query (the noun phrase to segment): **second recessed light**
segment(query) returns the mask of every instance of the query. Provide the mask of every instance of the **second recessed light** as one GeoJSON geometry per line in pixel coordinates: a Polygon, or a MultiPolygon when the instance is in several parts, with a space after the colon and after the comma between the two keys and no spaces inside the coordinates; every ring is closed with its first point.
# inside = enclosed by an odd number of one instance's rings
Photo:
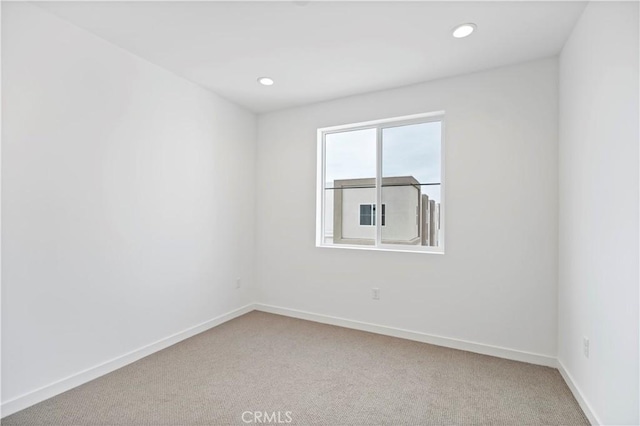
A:
{"type": "Polygon", "coordinates": [[[261,84],[265,86],[270,86],[274,84],[274,80],[268,77],[259,77],[257,81],[261,84]]]}
{"type": "Polygon", "coordinates": [[[469,36],[477,27],[475,24],[471,23],[467,23],[457,26],[453,31],[453,36],[456,38],[463,38],[469,36]]]}

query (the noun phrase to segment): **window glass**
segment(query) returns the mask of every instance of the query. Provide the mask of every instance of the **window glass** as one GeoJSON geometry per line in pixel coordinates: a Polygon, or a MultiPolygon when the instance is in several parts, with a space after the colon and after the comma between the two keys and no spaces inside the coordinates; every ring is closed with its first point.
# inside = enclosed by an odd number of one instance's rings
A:
{"type": "Polygon", "coordinates": [[[382,145],[382,200],[387,206],[385,214],[386,225],[382,231],[382,243],[387,244],[418,245],[438,247],[440,238],[439,212],[441,189],[441,122],[428,122],[383,128],[381,141],[382,145]]]}
{"type": "Polygon", "coordinates": [[[369,204],[364,205],[360,205],[360,226],[370,226],[375,224],[375,207],[369,204]]]}
{"type": "Polygon", "coordinates": [[[324,209],[324,224],[323,241],[327,244],[346,244],[369,245],[375,244],[376,231],[374,219],[375,215],[372,205],[376,202],[376,142],[377,128],[366,129],[325,134],[324,209]],[[364,214],[361,205],[368,205],[368,213],[364,214]],[[368,226],[362,226],[368,222],[368,226]]]}
{"type": "Polygon", "coordinates": [[[318,240],[320,245],[362,245],[423,251],[439,251],[443,247],[442,182],[442,116],[425,115],[425,119],[412,118],[382,121],[377,124],[356,125],[333,130],[321,131],[320,145],[322,154],[319,164],[322,181],[321,205],[318,229],[318,240]],[[382,205],[379,212],[376,205],[382,205]]]}

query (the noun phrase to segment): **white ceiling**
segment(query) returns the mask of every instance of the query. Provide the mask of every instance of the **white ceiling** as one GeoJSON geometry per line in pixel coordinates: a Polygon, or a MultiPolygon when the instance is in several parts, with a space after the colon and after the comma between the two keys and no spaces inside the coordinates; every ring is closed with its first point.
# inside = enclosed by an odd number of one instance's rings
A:
{"type": "Polygon", "coordinates": [[[133,53],[216,92],[224,97],[258,113],[361,93],[406,85],[554,55],[559,52],[586,4],[582,2],[326,2],[319,1],[240,2],[42,2],[37,4],[63,18],[133,53]],[[451,35],[452,27],[465,22],[475,22],[479,29],[467,39],[454,39],[451,35]],[[271,87],[260,86],[255,80],[261,76],[270,76],[277,82],[271,87]]]}

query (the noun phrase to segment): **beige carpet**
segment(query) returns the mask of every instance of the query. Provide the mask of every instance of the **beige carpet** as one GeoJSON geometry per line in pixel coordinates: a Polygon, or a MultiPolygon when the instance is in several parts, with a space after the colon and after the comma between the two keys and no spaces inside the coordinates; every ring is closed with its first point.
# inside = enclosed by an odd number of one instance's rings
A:
{"type": "MultiPolygon", "coordinates": [[[[285,422],[292,424],[353,425],[439,425],[462,424],[529,425],[582,425],[588,422],[557,370],[538,366],[269,314],[252,312],[187,340],[98,379],[3,419],[1,425],[243,425],[242,412],[267,412],[269,420],[285,422]]],[[[253,413],[244,413],[245,420],[254,420],[253,413]]]]}

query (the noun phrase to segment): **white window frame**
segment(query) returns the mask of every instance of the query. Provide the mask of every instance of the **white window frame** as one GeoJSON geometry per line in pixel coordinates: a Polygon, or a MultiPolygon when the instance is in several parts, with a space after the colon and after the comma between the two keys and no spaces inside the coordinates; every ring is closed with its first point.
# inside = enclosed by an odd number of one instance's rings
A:
{"type": "MultiPolygon", "coordinates": [[[[316,206],[316,247],[384,251],[444,254],[446,229],[445,216],[445,201],[446,197],[445,180],[445,111],[432,112],[336,126],[321,128],[317,130],[317,183],[316,206]],[[417,245],[383,244],[381,236],[382,226],[376,226],[377,231],[374,245],[328,244],[324,242],[325,176],[326,134],[369,129],[376,129],[377,138],[376,145],[376,198],[374,204],[379,205],[382,198],[382,129],[429,122],[441,122],[441,130],[440,187],[441,193],[440,210],[441,238],[439,247],[417,245]]],[[[376,209],[376,224],[381,223],[381,209],[376,209]]]]}

